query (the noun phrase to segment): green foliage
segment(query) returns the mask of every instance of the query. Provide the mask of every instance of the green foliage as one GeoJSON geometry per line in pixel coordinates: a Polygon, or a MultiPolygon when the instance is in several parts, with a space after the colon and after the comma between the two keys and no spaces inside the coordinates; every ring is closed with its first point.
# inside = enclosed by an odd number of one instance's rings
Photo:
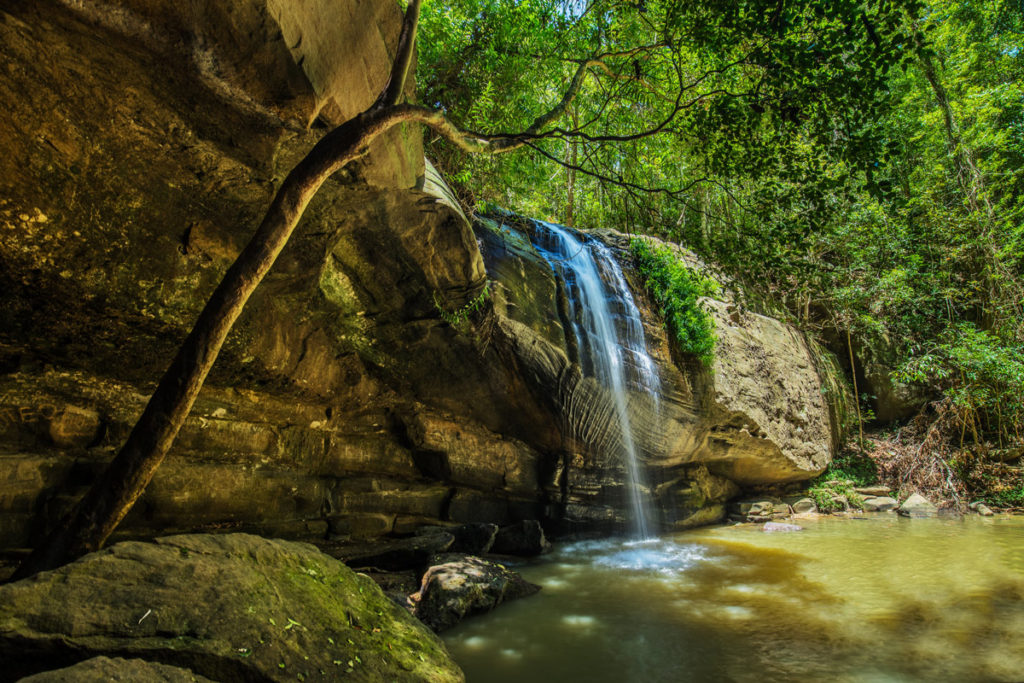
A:
{"type": "Polygon", "coordinates": [[[814,500],[819,511],[824,513],[837,512],[844,509],[841,503],[834,500],[838,496],[845,496],[853,509],[863,509],[863,497],[854,490],[853,486],[845,481],[829,481],[813,484],[806,493],[814,500]]]}
{"type": "Polygon", "coordinates": [[[1024,482],[1014,487],[1007,487],[986,497],[985,502],[999,507],[1024,508],[1024,482]]]}
{"type": "Polygon", "coordinates": [[[859,450],[849,449],[837,455],[827,468],[820,478],[826,481],[832,480],[851,481],[856,486],[868,486],[878,483],[878,470],[877,465],[873,459],[859,450]]]}
{"type": "MultiPolygon", "coordinates": [[[[845,359],[848,330],[858,365],[896,368],[895,380],[953,400],[965,438],[1006,446],[1024,438],[1024,16],[1017,1],[924,0],[895,3],[747,0],[728,3],[598,0],[585,4],[547,0],[439,0],[424,7],[419,78],[423,102],[442,105],[458,124],[486,133],[522,130],[558,100],[580,58],[612,52],[601,79],[588,82],[557,129],[519,154],[470,159],[431,137],[426,146],[466,200],[489,200],[545,219],[661,236],[689,247],[749,288],[767,292],[773,314],[779,309],[845,359]]],[[[683,292],[669,296],[668,284],[653,285],[676,307],[680,344],[706,361],[712,345],[689,301],[694,286],[681,279],[683,292]]]]}
{"type": "Polygon", "coordinates": [[[717,283],[689,268],[666,246],[652,248],[648,240],[632,239],[630,246],[638,272],[642,276],[646,288],[655,302],[670,332],[683,352],[695,355],[706,365],[712,364],[715,341],[714,323],[709,314],[700,306],[699,297],[714,295],[718,290],[717,283]]]}
{"type": "Polygon", "coordinates": [[[433,303],[441,318],[451,326],[459,329],[467,323],[473,313],[481,309],[490,298],[491,294],[490,281],[486,281],[482,289],[479,294],[466,304],[454,311],[448,311],[436,292],[433,295],[433,303]]]}
{"type": "Polygon", "coordinates": [[[853,489],[857,486],[867,486],[877,484],[879,477],[878,469],[875,461],[861,451],[853,449],[848,449],[838,454],[808,490],[808,495],[812,496],[820,512],[834,512],[842,509],[841,505],[833,501],[834,496],[845,495],[852,508],[863,509],[863,497],[853,489]]]}
{"type": "Polygon", "coordinates": [[[1002,442],[1018,442],[1024,417],[1024,347],[1006,345],[996,334],[979,329],[969,322],[958,322],[947,327],[927,349],[907,361],[900,370],[899,377],[905,381],[926,382],[944,389],[944,393],[953,401],[964,429],[969,429],[976,439],[980,438],[979,432],[985,432],[1002,442]]]}

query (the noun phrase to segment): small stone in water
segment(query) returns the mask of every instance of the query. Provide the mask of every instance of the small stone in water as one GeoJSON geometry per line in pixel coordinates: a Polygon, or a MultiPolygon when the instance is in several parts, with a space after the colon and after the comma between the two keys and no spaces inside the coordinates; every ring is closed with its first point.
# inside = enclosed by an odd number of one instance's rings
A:
{"type": "Polygon", "coordinates": [[[763,530],[765,532],[794,532],[803,530],[803,527],[793,524],[772,522],[764,523],[763,530]]]}

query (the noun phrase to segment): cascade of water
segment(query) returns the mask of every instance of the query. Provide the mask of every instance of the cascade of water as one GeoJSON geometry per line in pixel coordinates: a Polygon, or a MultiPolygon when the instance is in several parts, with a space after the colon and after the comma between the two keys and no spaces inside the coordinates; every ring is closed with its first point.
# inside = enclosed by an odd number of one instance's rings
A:
{"type": "Polygon", "coordinates": [[[644,478],[638,460],[628,407],[628,390],[645,392],[658,399],[658,378],[655,364],[647,352],[640,314],[620,268],[608,247],[595,240],[582,241],[561,226],[538,221],[534,239],[535,245],[564,283],[570,308],[569,315],[579,351],[579,360],[585,374],[593,376],[611,392],[621,432],[622,457],[627,473],[634,535],[642,539],[650,538],[644,478]]]}

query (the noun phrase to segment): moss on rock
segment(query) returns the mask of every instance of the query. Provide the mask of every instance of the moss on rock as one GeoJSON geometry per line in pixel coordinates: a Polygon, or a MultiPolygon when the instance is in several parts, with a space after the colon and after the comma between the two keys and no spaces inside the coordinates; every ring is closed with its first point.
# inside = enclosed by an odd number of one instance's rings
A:
{"type": "Polygon", "coordinates": [[[0,588],[0,659],[6,663],[0,679],[6,680],[99,655],[135,657],[189,669],[197,674],[221,681],[307,681],[344,679],[366,681],[463,681],[463,675],[438,638],[385,596],[374,582],[307,544],[265,539],[245,534],[172,536],[151,543],[125,542],[87,556],[60,569],[0,588]]]}

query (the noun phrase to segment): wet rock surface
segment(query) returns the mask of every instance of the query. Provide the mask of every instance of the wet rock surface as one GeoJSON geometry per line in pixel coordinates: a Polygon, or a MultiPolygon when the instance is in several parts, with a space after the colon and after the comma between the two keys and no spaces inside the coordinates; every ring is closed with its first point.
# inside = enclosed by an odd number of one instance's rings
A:
{"type": "Polygon", "coordinates": [[[191,670],[195,674],[219,681],[251,681],[340,680],[463,681],[462,673],[449,657],[442,643],[411,615],[388,599],[368,577],[362,576],[309,545],[239,534],[213,536],[191,535],[161,538],[151,543],[123,542],[56,570],[0,587],[0,679],[9,680],[97,656],[135,657],[191,670]]]}
{"type": "MultiPolygon", "coordinates": [[[[642,315],[649,352],[657,366],[662,388],[656,398],[633,391],[628,398],[628,411],[653,498],[665,524],[677,529],[724,519],[724,503],[739,493],[739,485],[777,484],[808,479],[820,473],[831,458],[832,422],[815,355],[801,335],[779,321],[740,309],[730,300],[705,302],[715,321],[718,344],[712,373],[676,352],[629,270],[628,236],[602,230],[598,238],[615,250],[626,271],[642,315]],[[709,477],[718,477],[729,485],[708,483],[709,477]]],[[[529,221],[514,216],[498,215],[478,220],[475,226],[488,270],[503,284],[495,307],[508,318],[497,321],[497,337],[521,367],[538,401],[569,417],[566,451],[545,486],[552,497],[559,496],[568,518],[600,524],[621,524],[624,493],[622,463],[607,454],[618,452],[620,436],[605,426],[614,420],[615,402],[577,364],[570,320],[565,320],[565,289],[529,238],[535,229],[529,221]],[[553,304],[559,316],[543,315],[553,304]]],[[[693,256],[676,248],[684,262],[693,256]]]]}
{"type": "Polygon", "coordinates": [[[435,557],[432,565],[423,576],[420,590],[409,598],[415,616],[436,632],[450,628],[468,616],[489,611],[508,601],[532,595],[540,590],[540,586],[528,582],[516,573],[499,564],[476,557],[457,554],[448,554],[435,557]]]}

